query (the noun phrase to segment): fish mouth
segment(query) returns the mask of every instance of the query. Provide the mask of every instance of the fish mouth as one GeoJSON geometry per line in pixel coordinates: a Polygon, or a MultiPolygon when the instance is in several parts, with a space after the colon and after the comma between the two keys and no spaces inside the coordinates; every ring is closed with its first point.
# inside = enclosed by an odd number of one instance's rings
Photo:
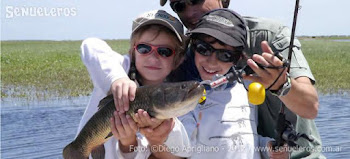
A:
{"type": "Polygon", "coordinates": [[[187,90],[176,97],[180,97],[179,101],[170,104],[166,107],[157,108],[153,108],[156,113],[155,117],[159,119],[166,119],[174,117],[176,117],[184,115],[195,108],[201,96],[203,96],[204,89],[203,85],[196,81],[192,81],[186,84],[188,84],[187,90]]]}
{"type": "Polygon", "coordinates": [[[189,90],[187,94],[190,96],[194,96],[198,95],[198,94],[203,92],[204,90],[204,86],[200,84],[200,83],[196,81],[194,84],[189,90]]]}
{"type": "Polygon", "coordinates": [[[193,91],[198,88],[198,86],[201,84],[199,82],[195,82],[195,84],[193,86],[189,91],[189,92],[193,91]]]}

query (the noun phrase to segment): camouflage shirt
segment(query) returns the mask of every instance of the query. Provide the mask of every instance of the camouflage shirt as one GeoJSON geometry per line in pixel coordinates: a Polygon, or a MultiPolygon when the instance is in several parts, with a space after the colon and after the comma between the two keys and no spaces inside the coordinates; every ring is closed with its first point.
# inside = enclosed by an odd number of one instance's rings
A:
{"type": "MultiPolygon", "coordinates": [[[[274,52],[278,52],[282,54],[284,58],[288,59],[288,49],[290,42],[291,31],[285,26],[275,21],[268,19],[252,17],[244,17],[249,28],[249,35],[248,42],[250,46],[246,50],[248,54],[257,53],[262,53],[260,45],[262,41],[267,41],[274,52]]],[[[297,132],[306,134],[314,138],[316,140],[312,143],[304,139],[299,139],[297,142],[300,146],[306,148],[301,151],[293,151],[290,158],[325,158],[320,152],[322,145],[319,133],[318,132],[314,120],[306,119],[298,116],[287,109],[286,111],[286,119],[291,121],[297,132]]],[[[258,133],[263,136],[275,138],[275,126],[279,111],[282,105],[283,104],[279,98],[273,95],[268,90],[267,92],[266,99],[264,103],[258,107],[258,118],[259,122],[258,127],[258,133]]],[[[294,78],[305,76],[309,78],[314,85],[315,81],[308,64],[301,50],[301,44],[296,38],[294,41],[293,56],[292,54],[290,73],[291,77],[294,78]]]]}

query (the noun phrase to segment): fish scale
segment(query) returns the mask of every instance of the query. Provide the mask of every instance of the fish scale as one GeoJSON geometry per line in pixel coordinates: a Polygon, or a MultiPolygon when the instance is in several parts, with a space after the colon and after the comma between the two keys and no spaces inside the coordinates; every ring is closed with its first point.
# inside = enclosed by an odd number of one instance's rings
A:
{"type": "MultiPolygon", "coordinates": [[[[136,89],[135,100],[129,103],[129,109],[126,113],[133,117],[138,109],[142,109],[148,112],[153,117],[160,119],[167,119],[183,115],[194,109],[197,104],[199,99],[203,96],[204,87],[197,82],[193,81],[186,81],[188,82],[166,83],[155,85],[144,86],[136,89]]],[[[113,116],[114,111],[116,110],[114,102],[113,95],[109,95],[101,100],[98,106],[99,110],[94,114],[82,129],[74,141],[66,146],[63,151],[63,157],[66,159],[80,159],[87,158],[91,154],[92,150],[103,144],[112,136],[109,119],[113,116]]]]}

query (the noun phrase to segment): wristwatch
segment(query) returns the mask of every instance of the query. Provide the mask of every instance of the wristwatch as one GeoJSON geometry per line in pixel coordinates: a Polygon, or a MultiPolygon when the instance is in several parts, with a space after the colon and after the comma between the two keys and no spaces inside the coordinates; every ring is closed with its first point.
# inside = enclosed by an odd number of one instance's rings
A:
{"type": "Polygon", "coordinates": [[[276,96],[281,97],[287,95],[291,88],[291,79],[289,73],[287,73],[287,81],[277,90],[270,90],[271,93],[276,96]]]}

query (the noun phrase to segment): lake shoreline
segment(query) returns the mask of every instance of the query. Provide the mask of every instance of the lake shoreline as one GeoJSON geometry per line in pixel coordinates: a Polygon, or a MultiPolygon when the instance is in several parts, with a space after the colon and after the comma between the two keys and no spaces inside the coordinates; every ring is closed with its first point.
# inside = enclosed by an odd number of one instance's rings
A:
{"type": "MultiPolygon", "coordinates": [[[[88,96],[92,91],[93,87],[88,73],[80,58],[80,47],[81,41],[1,41],[1,65],[1,98],[22,98],[30,100],[41,100],[59,97],[71,97],[88,96]]],[[[316,87],[318,91],[324,94],[335,94],[343,92],[350,92],[350,71],[349,67],[350,61],[350,46],[348,42],[337,42],[332,40],[346,39],[350,39],[350,36],[320,37],[304,37],[299,37],[302,44],[302,50],[306,58],[316,80],[316,87]]],[[[129,48],[129,40],[105,40],[114,50],[123,54],[127,53],[129,48]]]]}
{"type": "MultiPolygon", "coordinates": [[[[81,107],[81,105],[87,106],[91,96],[80,96],[78,97],[53,97],[46,99],[41,99],[35,100],[33,99],[29,100],[25,98],[2,98],[1,101],[1,107],[31,107],[34,105],[37,107],[81,107]]],[[[332,93],[324,93],[318,92],[319,98],[327,97],[348,98],[350,97],[350,92],[348,92],[342,91],[344,92],[332,93]]]]}

